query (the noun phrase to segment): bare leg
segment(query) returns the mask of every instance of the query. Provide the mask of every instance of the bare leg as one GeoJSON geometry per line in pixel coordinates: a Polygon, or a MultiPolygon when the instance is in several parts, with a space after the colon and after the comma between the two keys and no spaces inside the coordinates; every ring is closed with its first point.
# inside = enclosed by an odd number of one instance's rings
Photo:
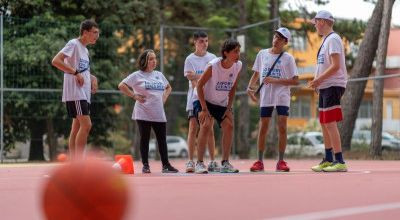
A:
{"type": "Polygon", "coordinates": [[[213,126],[214,128],[214,119],[211,119],[211,127],[208,134],[208,142],[207,140],[208,149],[211,161],[214,161],[215,159],[215,143],[214,130],[213,126]]]}
{"type": "Polygon", "coordinates": [[[287,116],[278,116],[278,121],[279,139],[279,150],[280,154],[284,154],[286,148],[287,140],[287,116]]]}
{"type": "Polygon", "coordinates": [[[228,116],[222,121],[221,125],[223,134],[222,137],[222,150],[223,148],[222,155],[222,160],[229,160],[229,157],[231,149],[233,133],[233,118],[228,116]]]}
{"type": "Polygon", "coordinates": [[[325,149],[329,149],[333,147],[331,141],[328,129],[326,126],[326,124],[321,124],[322,131],[324,140],[325,149]]]}
{"type": "MultiPolygon", "coordinates": [[[[323,124],[323,127],[324,125],[326,131],[328,134],[331,146],[329,147],[332,147],[334,151],[334,153],[337,153],[342,152],[340,136],[337,125],[337,122],[330,122],[332,123],[323,124]]],[[[325,139],[325,135],[324,133],[324,137],[325,139]]]]}
{"type": "Polygon", "coordinates": [[[205,146],[207,142],[209,133],[209,131],[211,128],[211,121],[212,121],[210,117],[206,117],[205,122],[202,124],[200,124],[200,130],[198,136],[198,144],[197,148],[198,154],[198,159],[199,161],[203,161],[204,159],[205,146]]]}
{"type": "Polygon", "coordinates": [[[92,125],[91,121],[90,116],[86,115],[81,115],[77,116],[77,120],[78,120],[80,125],[79,130],[76,136],[75,147],[75,156],[77,160],[79,160],[83,158],[83,154],[85,147],[87,143],[87,139],[92,125]]]}
{"type": "Polygon", "coordinates": [[[260,117],[259,126],[258,139],[257,143],[258,149],[259,151],[264,152],[265,150],[265,142],[267,134],[270,118],[268,117],[262,117],[261,119],[260,117]]]}
{"type": "Polygon", "coordinates": [[[70,159],[71,161],[75,160],[75,147],[76,137],[80,127],[79,121],[78,120],[74,118],[72,122],[72,124],[69,139],[68,143],[70,159]]]}
{"type": "Polygon", "coordinates": [[[198,126],[197,121],[195,117],[191,117],[189,120],[189,126],[187,142],[188,142],[189,160],[193,160],[195,148],[196,142],[196,136],[198,128],[198,126]]]}

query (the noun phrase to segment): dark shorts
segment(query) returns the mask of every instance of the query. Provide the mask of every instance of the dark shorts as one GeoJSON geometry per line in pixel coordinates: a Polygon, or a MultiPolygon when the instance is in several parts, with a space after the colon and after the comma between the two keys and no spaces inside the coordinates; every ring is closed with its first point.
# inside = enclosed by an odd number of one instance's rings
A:
{"type": "MultiPolygon", "coordinates": [[[[267,107],[261,107],[260,110],[260,117],[271,117],[274,109],[275,108],[274,106],[271,106],[267,107]]],[[[276,108],[277,112],[279,116],[289,116],[289,107],[287,106],[276,106],[276,108]]]]}
{"type": "Polygon", "coordinates": [[[194,117],[196,117],[194,114],[194,110],[190,110],[186,112],[188,113],[187,119],[189,120],[194,117]]]}
{"type": "MultiPolygon", "coordinates": [[[[223,117],[227,109],[227,107],[216,105],[213,104],[206,101],[207,108],[210,114],[217,122],[220,128],[221,126],[221,124],[224,119],[224,117],[223,117]]],[[[198,121],[198,114],[202,111],[202,107],[201,106],[200,101],[196,100],[198,101],[193,102],[193,108],[194,114],[198,121]]]]}
{"type": "Polygon", "coordinates": [[[80,100],[78,101],[68,101],[66,102],[66,106],[68,114],[68,116],[72,118],[76,118],[76,116],[83,115],[90,115],[90,104],[85,100],[80,100]]]}
{"type": "Polygon", "coordinates": [[[340,101],[345,91],[345,88],[341,87],[334,86],[329,88],[321,89],[319,91],[319,119],[321,124],[325,123],[336,122],[341,121],[343,118],[342,114],[340,101]]]}

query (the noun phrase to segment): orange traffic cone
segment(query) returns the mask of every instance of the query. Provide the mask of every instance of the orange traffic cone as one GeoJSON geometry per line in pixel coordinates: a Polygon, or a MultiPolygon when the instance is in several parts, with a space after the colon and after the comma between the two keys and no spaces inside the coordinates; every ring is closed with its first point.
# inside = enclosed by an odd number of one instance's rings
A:
{"type": "Polygon", "coordinates": [[[116,163],[114,163],[113,168],[117,169],[121,171],[126,174],[134,174],[134,170],[133,159],[131,155],[115,155],[115,159],[116,163]]]}
{"type": "Polygon", "coordinates": [[[59,155],[58,153],[57,160],[59,162],[63,162],[67,161],[68,157],[65,153],[60,153],[59,155]]]}

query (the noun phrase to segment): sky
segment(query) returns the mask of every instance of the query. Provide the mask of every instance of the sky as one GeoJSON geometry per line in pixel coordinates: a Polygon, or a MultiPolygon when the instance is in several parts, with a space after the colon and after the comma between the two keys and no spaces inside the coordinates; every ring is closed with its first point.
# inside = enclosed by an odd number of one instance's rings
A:
{"type": "MultiPolygon", "coordinates": [[[[369,19],[372,14],[374,8],[374,4],[366,2],[362,0],[330,0],[329,4],[319,6],[313,3],[313,1],[297,0],[287,0],[283,7],[287,9],[291,8],[292,9],[297,9],[301,5],[306,5],[307,9],[311,12],[312,11],[326,10],[332,13],[335,18],[339,18],[354,19],[354,18],[365,21],[369,19]]],[[[398,0],[394,4],[392,14],[392,24],[400,26],[400,1],[398,0]]]]}

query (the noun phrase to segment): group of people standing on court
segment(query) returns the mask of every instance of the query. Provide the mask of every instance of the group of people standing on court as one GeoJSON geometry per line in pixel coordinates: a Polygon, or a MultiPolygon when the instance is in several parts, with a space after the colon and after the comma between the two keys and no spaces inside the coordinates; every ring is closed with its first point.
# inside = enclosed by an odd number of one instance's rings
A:
{"type": "MultiPolygon", "coordinates": [[[[240,58],[240,44],[235,39],[228,39],[222,44],[219,58],[208,51],[208,35],[202,31],[196,31],[193,36],[195,51],[186,58],[184,66],[184,76],[188,79],[189,85],[186,108],[189,123],[188,136],[189,160],[186,164],[186,172],[193,172],[201,174],[210,172],[233,173],[239,172],[229,161],[232,143],[234,121],[232,108],[242,65],[240,58]],[[222,132],[222,159],[220,164],[215,161],[215,145],[213,125],[216,121],[222,132]],[[210,160],[207,166],[203,162],[207,144],[210,160]],[[197,161],[193,160],[197,144],[197,161]]],[[[257,143],[258,151],[258,160],[251,166],[250,171],[255,172],[265,171],[263,161],[266,135],[272,113],[276,109],[278,116],[279,144],[279,157],[275,171],[290,171],[289,165],[284,161],[287,136],[287,121],[290,105],[290,86],[299,84],[295,58],[283,50],[290,40],[291,34],[287,28],[281,27],[274,32],[271,48],[260,50],[253,64],[253,74],[248,84],[247,93],[254,102],[259,102],[260,108],[259,130],[257,143]]],[[[319,11],[312,21],[319,35],[323,36],[323,41],[318,52],[315,78],[307,85],[319,92],[319,116],[325,144],[325,156],[321,163],[311,168],[314,172],[343,172],[348,170],[343,158],[337,122],[342,120],[340,101],[346,87],[347,77],[343,44],[339,35],[333,31],[334,18],[328,11],[319,11]]],[[[137,123],[140,135],[140,151],[143,165],[142,173],[151,173],[148,157],[150,133],[152,127],[155,133],[162,163],[162,172],[167,173],[179,172],[169,163],[166,139],[166,119],[164,105],[173,89],[162,72],[156,71],[157,59],[154,51],[147,49],[142,52],[137,60],[138,70],[127,76],[118,86],[121,92],[135,101],[132,117],[137,123]]],[[[90,74],[90,64],[87,45],[96,43],[99,36],[99,28],[94,21],[86,20],[81,23],[79,38],[70,40],[62,50],[54,57],[52,64],[64,73],[63,100],[66,104],[68,114],[73,120],[68,144],[71,158],[75,160],[82,158],[84,149],[91,126],[90,113],[90,93],[95,93],[97,89],[97,78],[90,74]]]]}

